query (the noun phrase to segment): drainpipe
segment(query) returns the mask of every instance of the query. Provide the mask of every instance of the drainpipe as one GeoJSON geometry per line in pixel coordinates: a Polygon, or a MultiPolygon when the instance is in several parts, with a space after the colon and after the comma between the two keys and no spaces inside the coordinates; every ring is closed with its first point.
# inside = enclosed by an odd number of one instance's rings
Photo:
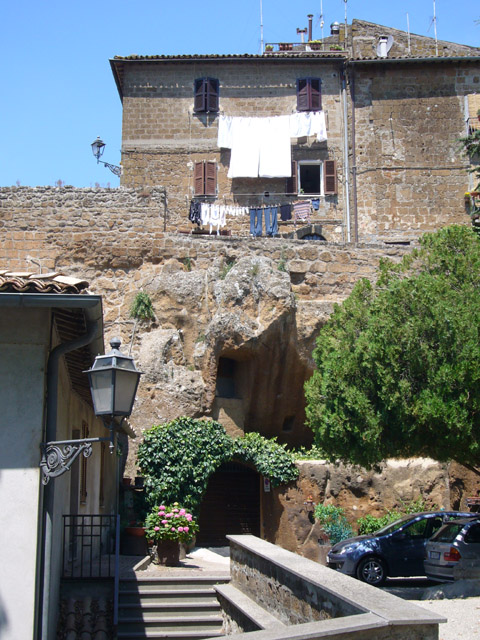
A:
{"type": "Polygon", "coordinates": [[[357,188],[356,146],[356,131],[355,108],[355,73],[352,67],[350,77],[350,87],[352,107],[352,177],[354,216],[354,239],[355,243],[358,243],[358,211],[357,188]]]}
{"type": "Polygon", "coordinates": [[[347,236],[347,243],[351,243],[350,222],[349,183],[350,178],[349,173],[348,137],[348,121],[347,104],[346,81],[346,76],[343,68],[341,72],[342,91],[343,109],[344,131],[344,160],[345,182],[345,200],[347,236]]]}
{"type": "MultiPolygon", "coordinates": [[[[40,575],[43,575],[43,581],[40,587],[39,603],[41,603],[40,617],[38,627],[41,631],[39,637],[43,640],[53,640],[56,634],[56,629],[52,628],[50,616],[51,562],[55,487],[55,483],[52,479],[45,487],[44,495],[42,545],[40,565],[41,569],[40,575]]],[[[58,388],[60,359],[65,354],[89,344],[98,336],[100,319],[87,323],[87,333],[74,340],[60,344],[51,351],[48,361],[47,370],[47,406],[45,442],[56,440],[58,405],[58,388]]]]}

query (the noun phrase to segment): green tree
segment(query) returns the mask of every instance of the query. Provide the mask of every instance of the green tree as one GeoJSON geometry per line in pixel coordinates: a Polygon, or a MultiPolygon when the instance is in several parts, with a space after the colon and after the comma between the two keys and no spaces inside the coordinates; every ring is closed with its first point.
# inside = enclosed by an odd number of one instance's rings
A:
{"type": "Polygon", "coordinates": [[[376,285],[364,280],[360,281],[342,305],[337,307],[318,337],[314,357],[317,369],[305,386],[307,403],[307,420],[314,432],[316,443],[330,460],[339,459],[369,467],[388,457],[430,456],[440,461],[454,459],[465,464],[478,464],[480,455],[480,241],[469,227],[452,226],[422,237],[421,246],[397,264],[387,261],[380,263],[376,285]]]}

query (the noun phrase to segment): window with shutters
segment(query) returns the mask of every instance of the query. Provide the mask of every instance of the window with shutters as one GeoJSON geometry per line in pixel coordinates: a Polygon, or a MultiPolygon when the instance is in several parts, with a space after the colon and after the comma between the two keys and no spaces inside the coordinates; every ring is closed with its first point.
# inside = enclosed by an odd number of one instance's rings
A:
{"type": "Polygon", "coordinates": [[[215,161],[202,161],[200,162],[195,162],[194,167],[194,195],[197,196],[203,195],[208,196],[216,196],[217,182],[217,167],[215,161]]]}
{"type": "Polygon", "coordinates": [[[292,161],[292,177],[287,179],[286,184],[286,194],[321,195],[337,195],[337,187],[336,161],[330,160],[325,161],[292,161]]]}
{"type": "Polygon", "coordinates": [[[303,78],[297,79],[297,111],[319,111],[322,109],[321,94],[321,79],[309,77],[310,78],[303,78]]]}
{"type": "Polygon", "coordinates": [[[217,113],[219,109],[219,83],[218,79],[212,78],[200,78],[195,80],[194,85],[194,113],[217,113]]]}

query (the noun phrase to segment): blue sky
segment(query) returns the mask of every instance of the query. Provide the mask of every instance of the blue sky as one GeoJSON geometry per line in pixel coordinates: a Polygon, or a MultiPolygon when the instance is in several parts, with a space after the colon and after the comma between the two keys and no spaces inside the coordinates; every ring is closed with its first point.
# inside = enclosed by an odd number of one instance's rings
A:
{"type": "MultiPolygon", "coordinates": [[[[112,56],[133,54],[258,53],[260,49],[260,0],[246,0],[236,3],[223,0],[185,1],[181,3],[161,0],[115,0],[70,2],[19,0],[14,4],[5,0],[0,7],[1,38],[0,51],[2,86],[0,101],[0,187],[18,184],[31,186],[54,185],[57,180],[78,187],[118,185],[120,180],[101,165],[97,165],[91,153],[90,144],[99,134],[106,143],[104,160],[117,165],[120,160],[121,134],[121,105],[108,61],[112,56]]],[[[396,3],[381,0],[348,0],[347,13],[349,22],[355,17],[406,31],[408,12],[411,32],[433,37],[433,0],[402,0],[396,3]]],[[[264,41],[297,41],[296,28],[308,26],[307,13],[314,13],[313,38],[320,38],[320,0],[263,0],[264,41]]],[[[479,0],[436,0],[438,39],[480,46],[479,0]]],[[[327,37],[331,21],[344,21],[345,0],[323,0],[324,32],[327,37]]]]}

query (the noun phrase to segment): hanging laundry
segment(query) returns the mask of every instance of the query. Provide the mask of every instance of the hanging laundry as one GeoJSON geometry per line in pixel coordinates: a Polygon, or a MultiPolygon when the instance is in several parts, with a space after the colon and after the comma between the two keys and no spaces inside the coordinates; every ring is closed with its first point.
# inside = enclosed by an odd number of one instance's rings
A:
{"type": "Polygon", "coordinates": [[[193,223],[199,226],[202,224],[201,217],[201,204],[193,200],[190,202],[189,215],[189,220],[193,223]]]}
{"type": "Polygon", "coordinates": [[[263,208],[250,208],[250,234],[254,237],[258,237],[262,235],[262,222],[263,208]]]}
{"type": "Polygon", "coordinates": [[[292,216],[292,205],[290,204],[285,204],[280,206],[280,217],[282,221],[286,221],[291,220],[292,216]]]}
{"type": "Polygon", "coordinates": [[[317,141],[323,141],[327,139],[324,112],[320,111],[295,113],[288,116],[276,116],[260,118],[254,117],[236,117],[220,115],[219,119],[217,143],[220,148],[231,148],[231,156],[228,178],[245,177],[291,177],[291,137],[316,136],[317,141]]]}
{"type": "Polygon", "coordinates": [[[305,221],[310,222],[310,217],[311,205],[309,200],[305,200],[303,201],[298,201],[293,204],[293,209],[295,222],[300,221],[305,221]]]}
{"type": "Polygon", "coordinates": [[[278,235],[278,209],[275,205],[270,207],[266,207],[264,210],[265,227],[266,235],[272,237],[278,235]]]}

